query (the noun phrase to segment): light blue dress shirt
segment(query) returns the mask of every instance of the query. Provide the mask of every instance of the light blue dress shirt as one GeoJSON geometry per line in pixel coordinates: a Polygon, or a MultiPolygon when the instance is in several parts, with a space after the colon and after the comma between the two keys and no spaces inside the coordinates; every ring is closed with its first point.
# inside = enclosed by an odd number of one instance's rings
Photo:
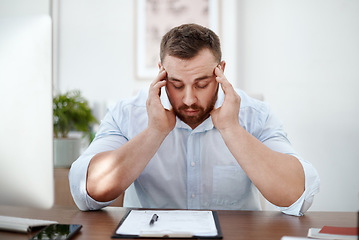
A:
{"type": "MultiPolygon", "coordinates": [[[[157,152],[137,179],[125,192],[124,207],[191,209],[261,210],[258,191],[226,146],[219,132],[214,126],[210,117],[193,130],[178,118],[175,127],[165,139],[157,152]]],[[[93,156],[100,152],[117,149],[144,130],[147,126],[148,120],[146,106],[148,91],[146,88],[133,98],[121,101],[111,109],[107,113],[101,124],[94,140],[89,147],[72,165],[69,176],[71,191],[76,204],[82,210],[93,210],[107,206],[113,202],[98,202],[91,198],[86,192],[86,179],[88,166],[93,156]]],[[[272,150],[292,155],[299,159],[305,172],[305,191],[299,199],[289,207],[283,208],[278,207],[283,213],[300,216],[312,205],[313,197],[319,190],[319,178],[317,172],[311,164],[303,159],[294,151],[283,130],[281,121],[275,117],[266,103],[253,99],[240,90],[236,89],[241,98],[241,103],[239,117],[240,125],[272,150]]],[[[224,100],[224,93],[220,87],[215,108],[221,106],[224,100]]],[[[162,91],[161,100],[164,107],[169,109],[170,105],[166,92],[162,91]]],[[[142,146],[138,146],[139,152],[142,146]]]]}

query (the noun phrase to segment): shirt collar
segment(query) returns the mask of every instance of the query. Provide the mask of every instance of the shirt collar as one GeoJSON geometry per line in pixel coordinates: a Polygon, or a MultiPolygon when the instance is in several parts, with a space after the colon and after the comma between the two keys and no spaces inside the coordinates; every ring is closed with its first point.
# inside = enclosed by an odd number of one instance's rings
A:
{"type": "MultiPolygon", "coordinates": [[[[208,131],[214,128],[214,126],[210,115],[208,118],[193,130],[193,132],[201,132],[208,131]]],[[[167,93],[163,87],[161,90],[161,97],[160,95],[161,102],[164,108],[168,110],[172,107],[171,106],[167,93]]],[[[221,86],[220,84],[217,97],[217,100],[215,104],[215,108],[217,109],[217,108],[221,107],[224,101],[224,93],[221,86]]],[[[177,117],[176,118],[176,126],[174,127],[178,128],[187,129],[192,131],[191,127],[190,127],[185,123],[177,117]]]]}

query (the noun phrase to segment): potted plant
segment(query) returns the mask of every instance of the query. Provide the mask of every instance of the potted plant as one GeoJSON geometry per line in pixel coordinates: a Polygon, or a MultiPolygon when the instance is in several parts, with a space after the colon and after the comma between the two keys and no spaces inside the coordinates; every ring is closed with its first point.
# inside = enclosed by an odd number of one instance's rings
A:
{"type": "Polygon", "coordinates": [[[75,90],[54,96],[53,101],[53,119],[54,141],[54,159],[55,167],[69,167],[75,159],[79,158],[81,146],[81,138],[74,138],[69,137],[70,131],[74,131],[81,132],[83,137],[87,137],[91,143],[93,136],[91,129],[94,123],[98,123],[92,112],[86,99],[81,96],[81,92],[78,90],[75,90]]]}

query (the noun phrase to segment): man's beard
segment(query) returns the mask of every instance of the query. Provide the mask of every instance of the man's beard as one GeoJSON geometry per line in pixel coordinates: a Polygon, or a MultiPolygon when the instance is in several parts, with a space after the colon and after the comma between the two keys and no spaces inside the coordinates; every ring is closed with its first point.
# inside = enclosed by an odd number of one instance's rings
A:
{"type": "Polygon", "coordinates": [[[210,112],[214,109],[215,104],[217,100],[218,92],[218,87],[217,85],[217,89],[211,100],[210,104],[205,108],[202,107],[195,104],[194,104],[190,106],[186,105],[182,105],[178,108],[174,108],[173,110],[178,117],[184,122],[190,126],[193,127],[193,126],[197,127],[199,125],[204,121],[210,116],[210,112]],[[194,116],[189,116],[184,113],[185,109],[186,111],[188,109],[194,110],[197,111],[198,109],[198,113],[194,116]]]}

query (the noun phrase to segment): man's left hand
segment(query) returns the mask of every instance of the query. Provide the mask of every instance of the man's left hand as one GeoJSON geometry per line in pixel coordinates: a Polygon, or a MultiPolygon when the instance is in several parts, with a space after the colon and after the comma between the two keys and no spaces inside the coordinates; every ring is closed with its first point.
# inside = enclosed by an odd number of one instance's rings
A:
{"type": "Polygon", "coordinates": [[[218,108],[211,111],[211,115],[214,126],[221,132],[227,131],[231,131],[231,128],[239,126],[239,111],[241,102],[241,98],[235,91],[231,84],[226,78],[220,66],[217,66],[215,69],[216,81],[221,84],[221,86],[225,95],[224,100],[222,106],[218,108]]]}

